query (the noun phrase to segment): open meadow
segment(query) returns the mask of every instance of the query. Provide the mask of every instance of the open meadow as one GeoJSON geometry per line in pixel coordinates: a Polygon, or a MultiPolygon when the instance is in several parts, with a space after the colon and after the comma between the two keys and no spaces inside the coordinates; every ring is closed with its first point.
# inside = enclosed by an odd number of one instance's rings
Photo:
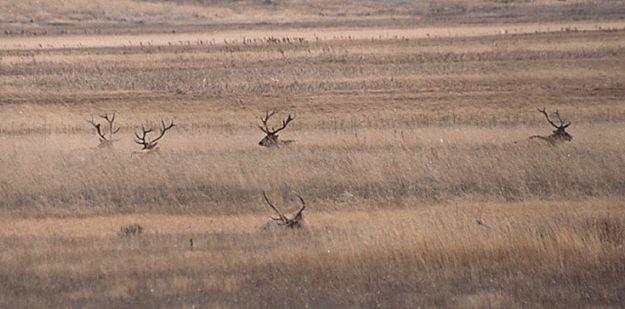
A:
{"type": "Polygon", "coordinates": [[[0,308],[391,308],[444,307],[469,308],[522,308],[621,307],[625,305],[625,8],[620,1],[483,0],[414,2],[336,1],[146,1],[0,1],[0,266],[0,308]],[[262,148],[261,118],[269,110],[277,110],[268,127],[277,127],[290,114],[295,117],[279,136],[294,143],[262,148]],[[305,200],[303,228],[266,227],[274,213],[265,202],[263,192],[287,215],[295,214],[305,200]],[[176,124],[164,134],[155,151],[144,151],[132,140],[142,124],[157,131],[162,121],[176,124]],[[548,136],[554,129],[537,109],[542,108],[552,117],[557,109],[574,139],[553,144],[532,135],[548,136]],[[118,130],[112,147],[101,147],[91,119],[104,125],[103,114],[114,115],[118,130]]]}

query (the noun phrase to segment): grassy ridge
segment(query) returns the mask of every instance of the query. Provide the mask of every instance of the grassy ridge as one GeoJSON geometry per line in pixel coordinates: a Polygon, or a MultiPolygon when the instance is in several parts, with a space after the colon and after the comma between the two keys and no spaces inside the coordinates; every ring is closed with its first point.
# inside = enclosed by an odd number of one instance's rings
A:
{"type": "Polygon", "coordinates": [[[82,33],[170,32],[174,29],[180,31],[191,31],[208,27],[221,29],[238,28],[273,28],[277,26],[301,26],[308,27],[339,26],[364,27],[387,26],[402,27],[435,23],[440,24],[520,22],[542,22],[553,21],[622,19],[625,13],[618,1],[546,0],[532,1],[518,0],[494,1],[468,0],[460,1],[449,0],[432,2],[416,1],[393,1],[382,3],[378,1],[344,1],[324,0],[313,3],[298,0],[280,1],[152,1],[118,0],[112,3],[106,3],[83,0],[60,1],[53,0],[43,3],[33,0],[5,1],[0,4],[0,26],[5,35],[37,35],[82,33]]]}

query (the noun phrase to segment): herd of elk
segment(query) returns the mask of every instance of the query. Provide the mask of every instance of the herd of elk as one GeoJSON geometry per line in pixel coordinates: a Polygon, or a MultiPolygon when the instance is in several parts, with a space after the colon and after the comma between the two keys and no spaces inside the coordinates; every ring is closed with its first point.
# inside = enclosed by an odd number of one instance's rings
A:
{"type": "MultiPolygon", "coordinates": [[[[282,145],[290,144],[294,140],[280,140],[278,133],[286,128],[286,126],[296,118],[290,114],[282,121],[282,125],[278,128],[270,127],[268,123],[269,119],[277,113],[274,111],[267,111],[264,117],[260,117],[261,123],[259,127],[265,136],[258,144],[263,147],[278,148],[282,145]]],[[[296,194],[302,205],[302,207],[291,217],[282,214],[274,204],[270,200],[264,190],[262,195],[266,204],[277,214],[277,217],[272,217],[267,227],[275,226],[287,228],[298,228],[303,226],[303,212],[306,207],[305,201],[301,196],[296,194]]],[[[548,123],[555,128],[551,135],[545,136],[536,135],[529,138],[543,140],[552,145],[565,141],[571,141],[573,137],[565,130],[571,125],[571,122],[563,120],[557,110],[551,115],[557,117],[558,125],[553,121],[545,108],[537,110],[544,115],[548,123]]],[[[141,128],[141,132],[135,132],[135,143],[142,146],[142,151],[146,153],[151,153],[156,150],[159,142],[168,130],[172,129],[175,125],[173,121],[168,125],[161,119],[161,127],[156,138],[150,139],[148,135],[154,131],[153,127],[146,129],[142,123],[141,128]]],[[[104,119],[108,124],[107,130],[103,130],[100,123],[96,123],[93,119],[87,121],[95,128],[100,141],[99,148],[112,146],[113,142],[118,140],[113,137],[121,128],[115,126],[115,113],[109,116],[106,112],[105,114],[98,117],[104,119]]],[[[479,220],[477,224],[482,224],[479,220]]]]}
{"type": "MultiPolygon", "coordinates": [[[[281,140],[278,133],[285,129],[295,118],[292,114],[288,114],[287,118],[282,120],[282,125],[278,128],[270,127],[268,123],[269,119],[277,113],[274,111],[267,111],[264,117],[260,117],[261,124],[258,126],[265,135],[258,144],[261,146],[271,148],[278,148],[282,145],[287,145],[293,143],[293,140],[281,140]]],[[[572,122],[563,120],[557,110],[551,115],[557,117],[558,125],[553,121],[545,108],[537,109],[546,119],[549,124],[555,128],[550,135],[546,136],[539,135],[529,136],[530,140],[537,139],[542,140],[552,145],[554,145],[560,142],[572,141],[573,137],[566,130],[572,122]]],[[[119,132],[120,128],[115,126],[115,113],[109,116],[108,113],[98,116],[107,122],[108,126],[108,130],[103,130],[101,124],[95,122],[93,118],[87,121],[95,128],[100,142],[97,148],[104,148],[111,147],[116,140],[113,136],[119,132]]],[[[165,134],[170,129],[176,125],[172,122],[168,125],[161,119],[161,126],[159,134],[156,138],[150,140],[147,135],[155,130],[151,128],[147,129],[141,124],[141,133],[135,132],[135,142],[142,146],[141,152],[151,152],[157,149],[158,142],[165,134]]]]}
{"type": "MultiPolygon", "coordinates": [[[[93,118],[91,120],[87,120],[96,130],[100,143],[97,147],[100,148],[110,148],[116,140],[113,136],[120,131],[120,127],[115,128],[115,120],[116,114],[112,113],[109,117],[108,113],[98,116],[108,122],[108,130],[103,131],[101,123],[96,123],[93,118]]],[[[135,142],[142,146],[142,151],[147,152],[151,152],[157,149],[158,141],[164,136],[167,131],[175,126],[173,121],[167,126],[163,120],[161,120],[161,128],[158,136],[152,140],[148,139],[147,135],[154,131],[152,128],[146,129],[143,123],[141,126],[142,134],[135,132],[135,142]]]]}
{"type": "MultiPolygon", "coordinates": [[[[282,124],[280,128],[270,127],[268,122],[271,117],[277,113],[274,111],[267,111],[264,117],[260,118],[262,124],[258,126],[266,136],[258,143],[261,146],[271,148],[278,148],[282,145],[287,145],[294,142],[294,140],[280,140],[278,133],[286,128],[295,118],[293,115],[289,114],[286,119],[282,120],[282,124]]],[[[161,126],[159,134],[156,138],[152,139],[147,138],[149,133],[154,132],[153,128],[146,129],[142,123],[141,128],[141,132],[135,132],[135,143],[142,146],[141,152],[152,152],[156,150],[159,141],[165,134],[169,130],[176,125],[172,121],[169,125],[165,125],[165,121],[161,120],[161,126]]],[[[93,118],[87,121],[95,128],[100,142],[97,148],[111,147],[114,141],[118,141],[113,136],[120,131],[120,127],[115,128],[114,122],[116,114],[114,113],[110,116],[106,113],[98,117],[105,119],[108,124],[108,131],[103,131],[101,124],[95,122],[93,118]]]]}

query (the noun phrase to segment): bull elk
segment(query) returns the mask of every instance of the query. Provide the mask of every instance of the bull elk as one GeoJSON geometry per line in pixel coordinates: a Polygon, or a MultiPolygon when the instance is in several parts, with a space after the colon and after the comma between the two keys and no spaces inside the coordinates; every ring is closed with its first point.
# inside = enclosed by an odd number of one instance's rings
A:
{"type": "Polygon", "coordinates": [[[100,123],[96,123],[93,118],[93,116],[91,120],[86,121],[91,124],[96,130],[100,143],[97,147],[100,148],[107,148],[112,146],[114,142],[118,140],[114,138],[114,134],[118,133],[120,129],[119,127],[115,128],[114,120],[115,121],[116,114],[114,112],[110,117],[107,112],[103,115],[98,116],[105,120],[108,124],[108,130],[104,131],[104,133],[100,123]]]}
{"type": "Polygon", "coordinates": [[[150,140],[147,135],[154,131],[152,128],[146,129],[142,123],[141,128],[141,133],[135,132],[135,143],[142,145],[142,152],[152,152],[156,150],[158,145],[159,140],[164,136],[166,132],[175,126],[173,119],[169,125],[165,125],[165,121],[161,120],[161,127],[159,130],[159,134],[155,139],[150,140]]]}
{"type": "Polygon", "coordinates": [[[282,121],[282,125],[280,128],[276,129],[272,127],[271,129],[269,128],[268,121],[275,113],[275,111],[267,111],[264,118],[262,116],[260,119],[262,124],[258,126],[266,135],[259,143],[260,146],[269,147],[269,148],[274,147],[278,148],[282,145],[290,144],[295,141],[291,140],[280,140],[278,133],[283,130],[287,127],[289,123],[295,119],[290,113],[287,118],[282,121]]]}
{"type": "Polygon", "coordinates": [[[270,217],[272,221],[268,222],[266,227],[275,226],[287,228],[299,228],[303,226],[303,212],[306,206],[304,199],[300,195],[296,194],[296,195],[302,204],[302,206],[296,214],[290,218],[282,214],[273,204],[269,199],[264,191],[262,192],[264,200],[269,207],[279,216],[277,217],[270,217]]]}
{"type": "Polygon", "coordinates": [[[563,121],[557,109],[554,114],[557,118],[559,124],[557,124],[551,120],[549,115],[544,108],[537,110],[544,115],[548,123],[553,126],[556,130],[553,130],[551,135],[547,136],[535,135],[530,137],[530,139],[538,139],[543,140],[547,142],[552,145],[554,145],[560,142],[570,141],[574,138],[565,130],[571,125],[571,121],[563,121]]]}

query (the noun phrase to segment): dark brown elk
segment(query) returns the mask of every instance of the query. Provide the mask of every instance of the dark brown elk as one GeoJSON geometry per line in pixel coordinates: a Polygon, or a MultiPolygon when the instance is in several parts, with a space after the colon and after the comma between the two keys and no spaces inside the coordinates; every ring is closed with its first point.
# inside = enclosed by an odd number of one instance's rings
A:
{"type": "Polygon", "coordinates": [[[535,135],[530,137],[530,139],[538,139],[543,140],[549,143],[549,144],[554,145],[560,142],[570,141],[574,138],[565,130],[571,125],[571,121],[563,121],[557,109],[553,114],[557,119],[559,123],[557,124],[551,120],[549,115],[544,108],[537,110],[544,115],[549,124],[555,128],[551,135],[547,136],[535,135]]]}
{"type": "Polygon", "coordinates": [[[287,118],[282,121],[282,126],[277,129],[273,128],[269,129],[268,121],[275,113],[275,111],[267,111],[265,117],[260,118],[262,124],[258,126],[266,135],[259,143],[260,146],[269,147],[280,147],[280,145],[290,144],[295,141],[291,140],[280,140],[278,133],[283,130],[287,127],[289,123],[295,119],[290,113],[287,118]]]}
{"type": "Polygon", "coordinates": [[[161,127],[159,130],[159,134],[155,139],[150,140],[147,135],[154,131],[153,128],[145,129],[144,125],[141,125],[141,133],[135,132],[135,142],[140,145],[142,145],[142,151],[147,152],[151,152],[157,149],[158,143],[160,139],[164,136],[166,132],[175,126],[173,121],[167,126],[163,120],[161,120],[161,127]]]}
{"type": "Polygon", "coordinates": [[[97,148],[107,148],[112,146],[114,142],[118,139],[114,139],[114,135],[121,129],[119,127],[115,128],[115,124],[114,123],[116,114],[114,112],[110,117],[107,112],[103,115],[98,116],[105,120],[108,124],[108,130],[104,131],[104,133],[100,123],[96,123],[93,118],[93,116],[91,120],[87,120],[96,130],[100,143],[97,148]]]}
{"type": "Polygon", "coordinates": [[[302,203],[302,206],[296,214],[290,218],[282,214],[273,204],[269,199],[263,190],[263,196],[264,200],[269,207],[279,216],[277,217],[270,217],[272,221],[269,222],[266,228],[273,226],[288,228],[299,228],[303,226],[303,212],[306,206],[304,199],[300,195],[296,195],[302,203]]]}

